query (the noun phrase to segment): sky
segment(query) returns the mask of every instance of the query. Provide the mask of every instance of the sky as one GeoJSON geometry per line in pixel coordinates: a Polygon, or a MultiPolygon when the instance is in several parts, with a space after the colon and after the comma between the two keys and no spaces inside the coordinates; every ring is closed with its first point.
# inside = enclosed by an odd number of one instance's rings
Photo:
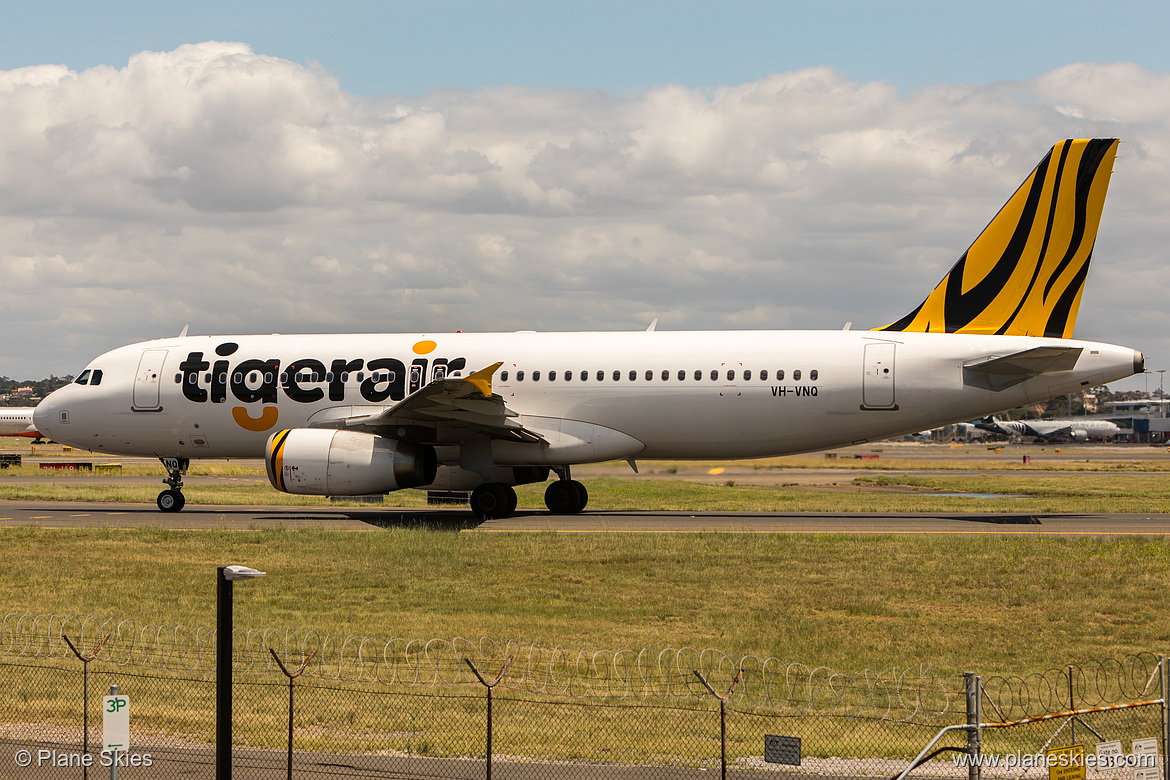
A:
{"type": "Polygon", "coordinates": [[[172,4],[139,2],[27,4],[6,10],[0,40],[0,322],[0,375],[30,379],[76,372],[108,348],[190,329],[190,333],[570,330],[697,329],[878,327],[899,318],[923,299],[1055,141],[1071,136],[1123,138],[1075,336],[1142,349],[1152,370],[1170,366],[1169,272],[1163,260],[1170,233],[1170,56],[1162,38],[1170,25],[1170,4],[1059,2],[493,2],[293,2],[172,4]]]}

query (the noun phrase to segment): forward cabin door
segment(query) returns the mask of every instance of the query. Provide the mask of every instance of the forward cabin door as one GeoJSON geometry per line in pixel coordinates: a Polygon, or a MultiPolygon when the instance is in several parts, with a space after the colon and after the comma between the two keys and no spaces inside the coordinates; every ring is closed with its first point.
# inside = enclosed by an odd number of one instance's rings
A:
{"type": "Polygon", "coordinates": [[[165,348],[164,349],[144,350],[136,373],[133,391],[133,411],[160,411],[160,386],[164,362],[168,352],[165,348]]]}
{"type": "Polygon", "coordinates": [[[864,364],[862,409],[885,410],[896,410],[895,383],[895,344],[891,342],[875,342],[865,344],[864,357],[864,364]]]}

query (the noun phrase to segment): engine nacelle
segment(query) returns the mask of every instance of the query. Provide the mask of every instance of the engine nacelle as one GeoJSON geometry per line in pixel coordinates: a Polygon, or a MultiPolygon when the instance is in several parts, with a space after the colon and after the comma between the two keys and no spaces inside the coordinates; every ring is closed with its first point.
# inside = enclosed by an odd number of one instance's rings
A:
{"type": "Polygon", "coordinates": [[[1073,430],[1069,432],[1070,439],[1074,442],[1087,442],[1089,437],[1087,430],[1073,430]]]}
{"type": "Polygon", "coordinates": [[[301,428],[278,432],[269,438],[265,452],[265,461],[269,480],[276,490],[295,494],[341,496],[384,493],[428,484],[434,480],[438,465],[433,447],[404,442],[372,434],[344,430],[301,428]]]}

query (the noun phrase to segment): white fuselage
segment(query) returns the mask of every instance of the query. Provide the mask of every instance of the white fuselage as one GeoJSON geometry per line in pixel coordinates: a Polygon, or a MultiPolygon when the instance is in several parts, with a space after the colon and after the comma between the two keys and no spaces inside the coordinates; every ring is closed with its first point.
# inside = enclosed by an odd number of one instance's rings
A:
{"type": "Polygon", "coordinates": [[[35,427],[33,420],[34,407],[0,407],[0,436],[40,437],[40,434],[35,427]]]}
{"type": "MultiPolygon", "coordinates": [[[[435,378],[469,374],[503,360],[492,388],[525,427],[545,435],[546,443],[507,443],[493,452],[496,465],[577,463],[617,458],[730,459],[780,455],[864,442],[978,417],[1130,376],[1142,356],[1126,347],[1051,338],[858,331],[648,332],[214,336],[170,338],[126,346],[98,357],[86,370],[99,384],[72,384],[53,393],[37,408],[36,428],[62,443],[115,454],[192,458],[259,458],[271,433],[331,419],[378,413],[435,378]],[[997,392],[965,382],[964,366],[1043,346],[1082,348],[1073,370],[1042,374],[997,392]]],[[[458,461],[458,447],[439,448],[440,462],[458,461]]]]}

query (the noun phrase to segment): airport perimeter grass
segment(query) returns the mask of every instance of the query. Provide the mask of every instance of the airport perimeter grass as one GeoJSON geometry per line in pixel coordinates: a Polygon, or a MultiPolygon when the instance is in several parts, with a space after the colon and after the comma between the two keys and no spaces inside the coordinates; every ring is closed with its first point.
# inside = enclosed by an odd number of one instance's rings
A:
{"type": "MultiPolygon", "coordinates": [[[[835,485],[796,489],[787,484],[755,485],[732,482],[714,483],[662,478],[649,479],[602,477],[587,480],[590,512],[656,510],[755,512],[922,512],[941,513],[968,512],[1027,514],[1058,513],[1138,513],[1170,511],[1170,482],[1165,475],[1140,472],[1119,474],[1088,473],[1062,477],[1044,471],[991,476],[978,473],[945,472],[937,476],[871,474],[845,475],[835,485]]],[[[0,477],[0,499],[153,504],[161,485],[100,482],[74,477],[30,484],[7,482],[0,477]]],[[[185,493],[189,505],[275,505],[330,506],[329,498],[278,493],[263,480],[200,482],[198,476],[188,478],[185,493]]],[[[544,511],[543,495],[546,484],[521,486],[517,489],[520,511],[544,511]]],[[[412,508],[426,506],[425,494],[406,489],[387,495],[385,506],[412,508]]]]}
{"type": "Polygon", "coordinates": [[[709,647],[733,654],[753,654],[850,671],[929,663],[990,674],[1022,674],[1087,659],[1170,649],[1170,602],[1164,596],[1170,577],[1170,545],[1160,539],[966,538],[801,536],[713,534],[475,534],[399,529],[356,534],[315,530],[209,531],[0,529],[6,564],[0,570],[0,612],[42,614],[89,613],[159,624],[213,627],[216,566],[234,562],[265,570],[269,576],[237,589],[236,627],[313,629],[326,634],[429,639],[484,636],[582,649],[709,647]]]}

